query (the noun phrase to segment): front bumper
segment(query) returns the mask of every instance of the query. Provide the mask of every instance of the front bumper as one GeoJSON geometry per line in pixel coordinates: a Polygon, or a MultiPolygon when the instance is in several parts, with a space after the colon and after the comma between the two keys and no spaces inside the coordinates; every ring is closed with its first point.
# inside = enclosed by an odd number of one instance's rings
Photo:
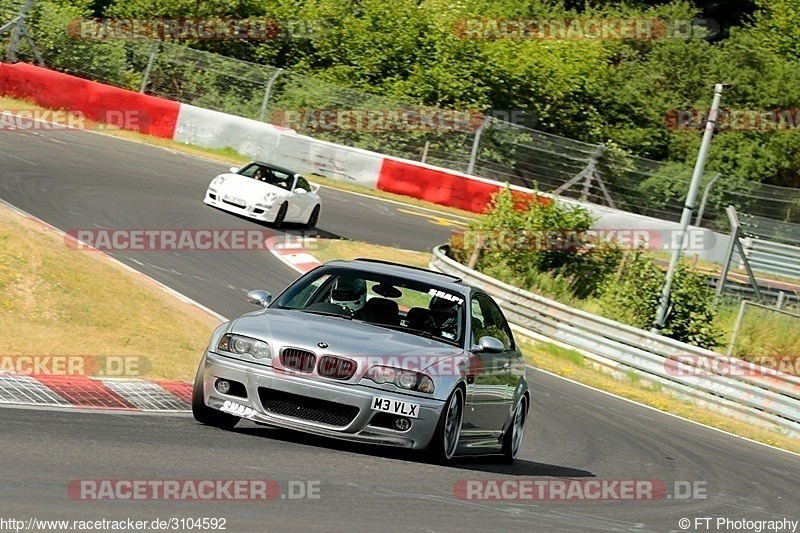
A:
{"type": "Polygon", "coordinates": [[[205,195],[204,202],[208,205],[250,218],[266,222],[274,222],[279,210],[279,203],[277,202],[270,206],[259,204],[252,205],[248,203],[244,206],[227,202],[223,200],[223,193],[207,190],[205,195]]]}
{"type": "Polygon", "coordinates": [[[434,433],[444,406],[443,401],[402,394],[359,385],[349,385],[322,378],[280,374],[275,372],[273,368],[237,360],[207,351],[203,371],[204,401],[207,406],[220,410],[226,402],[250,408],[244,417],[255,422],[334,438],[414,449],[423,449],[428,445],[434,433]],[[334,409],[340,405],[343,412],[356,413],[351,420],[340,426],[308,419],[303,408],[297,407],[298,416],[290,416],[284,408],[281,414],[265,406],[264,398],[277,393],[283,397],[299,397],[307,399],[309,404],[323,404],[334,409]],[[402,431],[387,427],[387,421],[393,416],[371,408],[374,397],[419,404],[419,412],[417,418],[408,418],[411,422],[410,429],[402,431]],[[214,386],[219,378],[243,384],[246,398],[239,395],[220,393],[214,386]]]}

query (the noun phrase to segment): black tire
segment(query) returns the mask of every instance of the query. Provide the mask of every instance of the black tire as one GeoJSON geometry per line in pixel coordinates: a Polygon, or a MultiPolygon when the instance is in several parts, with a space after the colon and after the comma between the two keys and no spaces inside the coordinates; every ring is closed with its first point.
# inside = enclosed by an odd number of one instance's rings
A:
{"type": "Polygon", "coordinates": [[[526,396],[523,396],[518,403],[511,420],[511,425],[506,432],[503,439],[502,451],[503,461],[506,464],[513,464],[521,447],[524,436],[525,425],[528,412],[528,400],[526,396]]]}
{"type": "Polygon", "coordinates": [[[313,210],[306,224],[306,229],[314,229],[318,221],[320,212],[320,206],[316,205],[313,210]]]}
{"type": "Polygon", "coordinates": [[[205,364],[205,359],[203,359],[197,372],[193,387],[192,400],[192,412],[196,421],[202,424],[224,429],[233,429],[241,418],[209,407],[205,405],[203,386],[203,371],[205,364]]]}
{"type": "Polygon", "coordinates": [[[288,210],[288,203],[284,202],[280,207],[275,219],[274,224],[274,228],[280,228],[283,226],[286,214],[288,210]]]}
{"type": "Polygon", "coordinates": [[[447,399],[436,429],[427,450],[429,457],[435,462],[444,465],[451,464],[454,459],[462,426],[465,402],[464,391],[461,387],[457,387],[447,399]]]}

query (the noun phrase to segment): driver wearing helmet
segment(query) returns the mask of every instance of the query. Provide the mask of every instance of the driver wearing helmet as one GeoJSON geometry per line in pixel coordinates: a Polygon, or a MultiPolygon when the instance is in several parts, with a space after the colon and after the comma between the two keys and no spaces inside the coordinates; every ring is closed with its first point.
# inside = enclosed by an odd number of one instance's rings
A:
{"type": "Polygon", "coordinates": [[[456,338],[458,327],[458,318],[457,303],[434,295],[429,304],[431,318],[435,328],[442,331],[442,336],[452,339],[456,338]]]}
{"type": "Polygon", "coordinates": [[[336,281],[330,295],[330,303],[338,305],[347,310],[351,316],[355,316],[359,313],[366,303],[367,288],[365,280],[339,277],[336,281]]]}

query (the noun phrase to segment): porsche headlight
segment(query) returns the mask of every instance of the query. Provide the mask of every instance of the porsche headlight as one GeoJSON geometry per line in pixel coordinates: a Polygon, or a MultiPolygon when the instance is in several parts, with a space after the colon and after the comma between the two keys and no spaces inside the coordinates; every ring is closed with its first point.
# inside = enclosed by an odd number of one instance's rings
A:
{"type": "Polygon", "coordinates": [[[271,205],[276,200],[277,196],[277,194],[273,192],[269,192],[264,195],[263,200],[266,204],[271,205]]]}
{"type": "Polygon", "coordinates": [[[392,367],[378,365],[370,368],[367,372],[364,377],[378,384],[391,383],[401,389],[429,393],[434,393],[434,384],[432,379],[424,373],[392,367]]]}
{"type": "Polygon", "coordinates": [[[210,185],[210,186],[215,187],[222,185],[227,178],[223,175],[219,175],[213,179],[210,185]]]}
{"type": "Polygon", "coordinates": [[[272,357],[270,345],[266,342],[248,337],[234,334],[226,333],[220,340],[217,346],[219,351],[240,355],[250,355],[256,359],[269,359],[272,357]]]}

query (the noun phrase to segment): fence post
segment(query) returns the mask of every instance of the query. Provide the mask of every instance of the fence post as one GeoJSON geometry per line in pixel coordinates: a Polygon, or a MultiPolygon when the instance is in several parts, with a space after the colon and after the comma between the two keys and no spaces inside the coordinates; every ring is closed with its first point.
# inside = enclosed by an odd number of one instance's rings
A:
{"type": "Polygon", "coordinates": [[[602,157],[606,149],[605,143],[600,143],[591,155],[584,169],[554,190],[550,194],[558,195],[575,185],[583,181],[582,200],[586,202],[591,189],[592,181],[596,181],[607,203],[610,207],[615,208],[615,205],[604,183],[597,170],[597,164],[602,157]]]}
{"type": "Polygon", "coordinates": [[[269,79],[266,87],[261,109],[259,116],[259,121],[263,122],[265,115],[272,87],[275,81],[280,74],[283,70],[283,68],[278,68],[269,79]]]}
{"type": "Polygon", "coordinates": [[[144,73],[142,82],[141,87],[139,92],[144,94],[146,89],[154,62],[159,50],[161,42],[157,40],[154,45],[151,51],[146,69],[144,73]]]}
{"type": "Polygon", "coordinates": [[[715,175],[706,186],[702,197],[697,216],[695,222],[695,226],[701,227],[700,226],[705,208],[708,198],[710,190],[713,185],[721,175],[720,173],[716,173],[715,175]]]}
{"type": "Polygon", "coordinates": [[[476,131],[471,152],[466,174],[471,175],[473,174],[476,159],[482,133],[489,120],[489,115],[485,116],[482,124],[476,131]]]}
{"type": "Polygon", "coordinates": [[[18,60],[17,55],[20,37],[24,37],[32,51],[40,66],[44,67],[45,63],[38,50],[32,38],[28,32],[25,23],[25,19],[29,10],[30,10],[36,0],[27,0],[21,8],[17,16],[9,23],[0,28],[0,35],[9,29],[12,29],[11,38],[5,62],[10,63],[14,63],[18,60]]]}
{"type": "Polygon", "coordinates": [[[743,299],[740,301],[740,305],[731,338],[726,355],[730,356],[732,354],[734,347],[736,338],[741,325],[746,306],[749,302],[743,299]]]}

